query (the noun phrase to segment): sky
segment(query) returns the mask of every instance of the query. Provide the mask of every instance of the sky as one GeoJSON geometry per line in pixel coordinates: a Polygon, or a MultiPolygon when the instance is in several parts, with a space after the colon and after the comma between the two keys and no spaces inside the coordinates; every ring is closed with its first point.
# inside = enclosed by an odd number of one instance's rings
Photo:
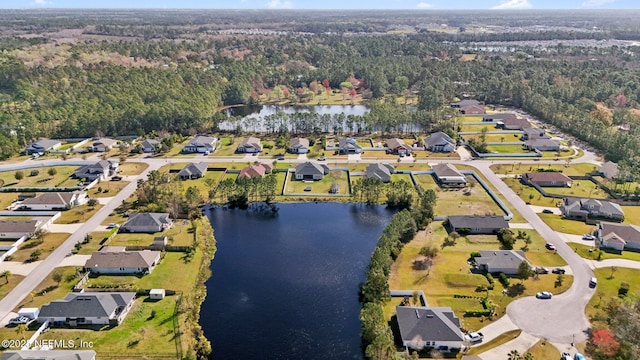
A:
{"type": "Polygon", "coordinates": [[[640,9],[640,1],[636,0],[453,0],[319,0],[0,0],[0,8],[200,8],[223,9],[407,9],[434,10],[455,9],[459,10],[470,9],[611,9],[640,9]]]}

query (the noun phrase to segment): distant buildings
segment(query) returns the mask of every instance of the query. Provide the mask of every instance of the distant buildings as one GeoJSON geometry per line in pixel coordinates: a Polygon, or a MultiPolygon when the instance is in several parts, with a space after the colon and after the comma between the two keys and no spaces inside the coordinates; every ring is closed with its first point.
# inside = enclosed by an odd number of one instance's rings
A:
{"type": "Polygon", "coordinates": [[[41,155],[48,151],[57,149],[62,146],[62,142],[59,140],[54,140],[42,138],[26,147],[24,150],[25,155],[39,154],[41,155]]]}

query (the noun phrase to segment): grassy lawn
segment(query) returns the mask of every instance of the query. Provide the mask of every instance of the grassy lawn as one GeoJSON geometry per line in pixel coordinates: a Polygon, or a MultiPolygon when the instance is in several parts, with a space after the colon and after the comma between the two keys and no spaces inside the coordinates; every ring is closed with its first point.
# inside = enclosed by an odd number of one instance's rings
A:
{"type": "Polygon", "coordinates": [[[573,180],[571,188],[547,187],[543,188],[546,192],[552,194],[556,194],[566,196],[581,197],[601,199],[605,199],[609,198],[608,194],[604,190],[600,189],[597,185],[592,182],[588,180],[573,180]]]}
{"type": "MultiPolygon", "coordinates": [[[[177,246],[188,246],[192,244],[193,240],[193,233],[191,227],[191,222],[183,220],[176,220],[171,228],[162,233],[149,234],[141,233],[119,233],[106,245],[115,246],[125,246],[129,245],[134,246],[145,246],[151,244],[155,236],[167,236],[167,240],[168,245],[177,246]]],[[[123,218],[119,221],[114,217],[112,221],[121,224],[125,222],[123,218]]],[[[198,224],[204,220],[195,220],[198,224]]],[[[101,238],[97,240],[99,242],[101,238]]]]}
{"type": "MultiPolygon", "coordinates": [[[[471,355],[480,354],[491,349],[506,343],[515,339],[521,334],[522,330],[511,330],[500,335],[491,341],[470,349],[465,355],[471,355]]],[[[547,359],[545,358],[539,358],[542,359],[547,359]]]]}
{"type": "Polygon", "coordinates": [[[483,116],[479,115],[475,116],[461,116],[457,117],[457,120],[462,123],[477,122],[482,122],[483,120],[483,116]]]}
{"type": "Polygon", "coordinates": [[[540,169],[560,171],[569,176],[585,175],[596,170],[597,166],[587,163],[583,163],[569,164],[569,166],[553,164],[541,165],[522,164],[515,162],[512,165],[498,164],[491,165],[491,169],[496,173],[501,174],[522,174],[528,172],[534,172],[540,169]]]}
{"type": "Polygon", "coordinates": [[[578,254],[582,257],[586,259],[597,260],[599,256],[600,260],[613,259],[626,259],[640,262],[640,252],[628,251],[623,251],[619,253],[615,251],[608,251],[605,249],[600,250],[594,246],[590,246],[582,244],[571,242],[567,244],[574,249],[576,249],[578,254]],[[588,250],[592,250],[591,252],[588,250]]]}
{"type": "Polygon", "coordinates": [[[466,176],[469,186],[464,189],[452,189],[440,188],[435,181],[432,175],[413,175],[417,183],[425,190],[432,189],[436,192],[438,200],[435,210],[435,214],[439,216],[450,215],[470,215],[474,214],[478,215],[493,214],[505,215],[504,213],[483,188],[476,181],[472,176],[466,176]]]}
{"type": "MultiPolygon", "coordinates": [[[[500,129],[496,128],[495,124],[487,122],[489,123],[485,124],[471,125],[462,124],[461,128],[461,132],[476,132],[480,133],[484,127],[485,129],[486,127],[487,131],[500,131],[500,129]]],[[[505,133],[505,137],[506,136],[510,135],[507,133],[505,133]]],[[[462,135],[465,136],[470,136],[468,135],[462,135]]]]}
{"type": "MultiPolygon", "coordinates": [[[[389,279],[390,289],[412,289],[424,291],[430,306],[450,306],[461,319],[464,328],[473,330],[481,328],[494,319],[463,317],[464,311],[482,309],[479,300],[453,298],[454,294],[477,296],[486,296],[487,292],[476,292],[476,286],[487,286],[488,282],[483,275],[471,273],[467,261],[472,251],[500,249],[500,245],[495,236],[480,235],[464,237],[457,240],[455,245],[442,248],[442,243],[447,234],[441,222],[435,222],[425,231],[419,232],[417,236],[405,246],[393,266],[389,279]],[[412,269],[412,262],[418,255],[422,246],[437,246],[440,250],[430,271],[412,269]]],[[[539,291],[545,290],[557,293],[563,292],[571,285],[572,277],[567,275],[562,286],[554,287],[556,275],[540,275],[538,279],[532,278],[524,282],[525,289],[522,294],[510,296],[502,294],[503,287],[496,278],[494,290],[488,292],[489,299],[497,306],[498,317],[503,315],[507,305],[512,301],[522,296],[530,296],[539,291]]],[[[526,255],[535,265],[556,266],[565,264],[560,257],[544,249],[544,239],[530,230],[532,242],[526,255]]],[[[387,316],[392,316],[393,305],[385,307],[387,316]]],[[[515,246],[516,250],[525,245],[524,241],[518,240],[515,246]]],[[[519,280],[512,279],[511,284],[521,283],[519,280]]],[[[398,302],[398,298],[391,301],[398,302]]]]}
{"type": "MultiPolygon", "coordinates": [[[[207,171],[204,177],[199,179],[189,180],[178,180],[176,181],[179,191],[183,193],[190,187],[196,187],[199,191],[202,197],[202,199],[206,201],[208,198],[208,194],[210,187],[206,184],[209,180],[213,181],[214,187],[220,182],[224,173],[223,171],[207,171]]],[[[178,174],[172,174],[176,176],[178,174]]]]}
{"type": "Polygon", "coordinates": [[[400,159],[399,155],[392,154],[390,153],[388,154],[384,151],[376,151],[370,150],[372,151],[366,151],[362,153],[361,158],[364,159],[373,160],[386,160],[390,163],[392,164],[397,163],[397,160],[400,159]]]}
{"type": "Polygon", "coordinates": [[[78,254],[86,255],[90,255],[94,252],[99,250],[100,246],[100,243],[108,232],[103,231],[101,232],[94,232],[90,233],[91,238],[88,244],[83,244],[78,252],[78,254]]]}
{"type": "Polygon", "coordinates": [[[60,271],[62,275],[62,281],[58,285],[52,278],[52,274],[50,274],[37,286],[35,290],[26,297],[19,306],[16,307],[14,311],[16,311],[23,307],[40,307],[51,302],[51,301],[64,298],[72,289],[74,285],[78,282],[79,278],[75,276],[80,267],[60,267],[53,271],[60,271]]]}
{"type": "Polygon", "coordinates": [[[640,206],[622,206],[623,212],[624,210],[625,218],[624,223],[628,223],[640,225],[640,206]]]}
{"type": "Polygon", "coordinates": [[[522,184],[519,179],[511,178],[503,178],[502,181],[514,191],[524,202],[529,204],[538,206],[555,207],[562,202],[562,199],[558,199],[550,197],[546,197],[542,195],[538,190],[533,187],[526,185],[522,184]]]}
{"type": "Polygon", "coordinates": [[[73,186],[77,185],[78,181],[68,179],[78,167],[74,166],[53,166],[51,167],[45,167],[20,170],[23,174],[24,178],[20,180],[16,180],[15,177],[16,171],[10,171],[0,172],[0,181],[4,187],[45,187],[68,186],[73,186]],[[48,174],[49,169],[55,169],[56,172],[53,176],[48,174]],[[31,172],[37,171],[38,175],[30,176],[31,172]]]}
{"type": "MultiPolygon", "coordinates": [[[[507,133],[503,134],[486,134],[485,141],[489,143],[516,142],[520,142],[521,134],[516,134],[507,133]]],[[[463,135],[465,140],[474,139],[479,139],[482,134],[475,134],[471,135],[463,135]]]]}
{"type": "Polygon", "coordinates": [[[592,232],[595,226],[589,225],[583,222],[575,220],[565,219],[561,215],[539,213],[538,215],[552,230],[565,233],[579,235],[592,232]]]}
{"type": "Polygon", "coordinates": [[[78,206],[62,212],[62,215],[54,223],[61,224],[72,224],[81,223],[86,221],[92,217],[103,205],[99,204],[93,207],[86,205],[78,206]]]}
{"type": "Polygon", "coordinates": [[[560,359],[561,354],[559,350],[554,346],[544,340],[540,340],[540,341],[530,348],[528,350],[533,356],[534,359],[560,359]]]}
{"type": "Polygon", "coordinates": [[[16,193],[0,193],[0,209],[4,210],[5,209],[15,201],[17,200],[18,196],[16,193]]]}
{"type": "Polygon", "coordinates": [[[114,196],[131,182],[125,181],[102,181],[94,187],[87,191],[88,196],[93,198],[106,197],[110,197],[114,196]]]}
{"type": "Polygon", "coordinates": [[[12,274],[6,278],[2,278],[0,281],[0,299],[4,298],[11,290],[13,290],[24,277],[24,276],[12,274]]]}
{"type": "Polygon", "coordinates": [[[345,171],[333,170],[321,180],[310,182],[306,182],[298,180],[295,180],[293,172],[290,174],[286,190],[287,193],[307,194],[328,194],[333,183],[337,184],[339,188],[338,194],[349,194],[349,190],[347,174],[345,171]],[[311,186],[311,191],[305,192],[304,189],[311,186]]]}
{"type": "Polygon", "coordinates": [[[39,250],[41,254],[37,260],[41,260],[47,257],[52,252],[71,235],[67,233],[46,233],[42,239],[42,243],[38,244],[38,240],[33,238],[24,242],[15,253],[11,255],[11,261],[18,261],[23,262],[28,259],[33,251],[39,250]]]}
{"type": "MultiPolygon", "coordinates": [[[[521,145],[488,145],[487,148],[487,152],[490,153],[510,154],[517,153],[528,153],[531,151],[524,150],[521,145]]],[[[535,155],[532,151],[531,154],[533,156],[535,155]]]]}
{"type": "Polygon", "coordinates": [[[127,162],[125,163],[120,165],[118,169],[119,174],[122,175],[126,176],[139,175],[150,166],[146,163],[134,162],[127,162]]]}
{"type": "Polygon", "coordinates": [[[214,153],[215,156],[229,156],[233,155],[244,156],[244,154],[236,154],[237,147],[241,144],[244,138],[243,136],[231,137],[233,136],[226,136],[221,139],[220,144],[214,153]]]}
{"type": "Polygon", "coordinates": [[[182,151],[185,145],[189,143],[190,139],[187,139],[180,143],[175,143],[173,147],[168,151],[167,151],[165,155],[169,157],[173,156],[186,155],[184,156],[193,155],[195,156],[195,154],[183,154],[182,151]]]}
{"type": "Polygon", "coordinates": [[[611,300],[618,299],[618,290],[622,282],[628,283],[630,287],[628,292],[629,296],[635,296],[640,290],[640,270],[625,268],[616,268],[613,272],[611,268],[594,269],[598,281],[595,294],[588,303],[586,309],[587,316],[591,322],[593,328],[606,325],[604,321],[606,317],[604,310],[606,306],[611,300]]]}

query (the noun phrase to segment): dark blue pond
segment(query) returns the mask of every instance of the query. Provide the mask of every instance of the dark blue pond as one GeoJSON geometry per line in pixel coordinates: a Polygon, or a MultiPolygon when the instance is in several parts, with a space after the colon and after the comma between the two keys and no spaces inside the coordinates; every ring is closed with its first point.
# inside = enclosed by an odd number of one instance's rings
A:
{"type": "Polygon", "coordinates": [[[381,233],[393,214],[383,207],[330,203],[305,203],[301,204],[278,204],[279,211],[275,214],[252,210],[224,210],[218,207],[208,213],[217,241],[217,252],[211,266],[212,276],[207,283],[207,296],[201,311],[201,322],[206,336],[212,343],[214,359],[361,359],[358,287],[363,280],[370,256],[381,233]]]}

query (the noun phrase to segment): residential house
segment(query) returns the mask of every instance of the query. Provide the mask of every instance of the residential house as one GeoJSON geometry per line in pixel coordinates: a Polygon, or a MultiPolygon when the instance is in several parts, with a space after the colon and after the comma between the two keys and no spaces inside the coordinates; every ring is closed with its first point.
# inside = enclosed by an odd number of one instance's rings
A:
{"type": "Polygon", "coordinates": [[[527,128],[523,129],[523,135],[521,136],[521,140],[525,141],[527,140],[544,139],[548,139],[552,138],[548,135],[546,135],[545,130],[540,128],[528,127],[530,128],[527,128]]]}
{"type": "Polygon", "coordinates": [[[607,161],[602,165],[598,168],[597,173],[601,174],[604,177],[610,180],[616,179],[618,177],[619,173],[619,169],[618,164],[611,161],[607,161]]]}
{"type": "Polygon", "coordinates": [[[92,142],[92,145],[88,146],[87,149],[88,151],[97,152],[106,152],[113,148],[117,145],[119,141],[114,139],[108,138],[100,138],[92,142]]]}
{"type": "Polygon", "coordinates": [[[246,167],[241,170],[239,176],[238,174],[238,179],[245,178],[258,177],[262,177],[266,174],[272,173],[273,165],[268,163],[256,163],[246,167]]]}
{"type": "Polygon", "coordinates": [[[529,172],[522,175],[522,181],[529,184],[533,184],[537,185],[541,187],[571,187],[572,183],[572,179],[567,176],[561,172],[529,172]]]}
{"type": "Polygon", "coordinates": [[[493,114],[487,114],[483,115],[483,117],[482,121],[485,122],[497,122],[506,119],[518,118],[517,117],[514,113],[495,113],[493,114]]]}
{"type": "Polygon", "coordinates": [[[49,321],[51,326],[56,326],[65,325],[73,327],[80,325],[119,325],[124,319],[133,305],[135,298],[135,292],[99,292],[95,293],[87,292],[80,292],[76,293],[69,293],[63,300],[56,300],[46,305],[42,306],[38,319],[39,322],[49,321]]]}
{"type": "Polygon", "coordinates": [[[481,105],[482,103],[476,100],[470,99],[466,99],[456,102],[454,102],[450,103],[450,106],[454,108],[461,108],[466,106],[481,105]]]}
{"type": "Polygon", "coordinates": [[[393,139],[388,139],[386,142],[387,151],[393,154],[400,155],[409,155],[412,153],[413,149],[409,145],[405,144],[404,140],[397,138],[391,138],[393,139]]]}
{"type": "Polygon", "coordinates": [[[385,163],[372,163],[368,165],[365,171],[365,178],[376,178],[380,180],[385,183],[391,182],[392,174],[396,171],[392,165],[385,163]]]}
{"type": "Polygon", "coordinates": [[[305,154],[309,152],[309,148],[310,144],[309,140],[305,138],[296,137],[291,139],[290,140],[289,152],[295,154],[305,154]]]}
{"type": "Polygon", "coordinates": [[[466,105],[468,106],[463,106],[459,108],[460,113],[466,115],[481,115],[485,114],[485,109],[484,105],[466,105]]]}
{"type": "Polygon", "coordinates": [[[300,180],[320,180],[329,173],[329,169],[327,165],[309,161],[299,164],[295,169],[295,179],[300,180]]]}
{"type": "Polygon", "coordinates": [[[101,252],[103,251],[94,252],[86,262],[84,268],[93,274],[98,275],[134,275],[151,273],[160,260],[160,251],[143,250],[141,251],[101,252]]]}
{"type": "Polygon", "coordinates": [[[466,234],[496,234],[501,229],[509,227],[508,223],[503,216],[495,216],[487,215],[483,216],[467,215],[458,215],[456,216],[448,216],[446,224],[450,232],[456,232],[466,234]]]}
{"type": "Polygon", "coordinates": [[[87,202],[88,198],[86,192],[75,191],[77,192],[45,192],[36,197],[23,200],[18,207],[19,210],[43,211],[62,210],[66,210],[75,206],[81,205],[87,202]]]}
{"type": "Polygon", "coordinates": [[[262,150],[262,146],[260,142],[260,139],[255,137],[245,137],[239,146],[238,145],[237,152],[240,153],[258,153],[262,150]]]}
{"type": "Polygon", "coordinates": [[[434,348],[441,351],[447,351],[455,349],[460,349],[464,340],[464,335],[460,328],[460,321],[451,308],[447,307],[400,306],[396,306],[396,317],[400,332],[401,339],[404,346],[416,350],[421,350],[425,348],[434,348]]]}
{"type": "Polygon", "coordinates": [[[466,186],[466,179],[465,175],[458,171],[453,165],[446,163],[440,163],[442,164],[437,164],[432,167],[436,180],[441,186],[456,187],[462,187],[466,186]]]}
{"type": "Polygon", "coordinates": [[[91,182],[97,179],[106,180],[110,176],[114,175],[117,171],[119,164],[117,161],[109,160],[101,160],[96,163],[80,167],[74,171],[74,177],[78,179],[84,179],[89,182],[91,182]]]}
{"type": "MultiPolygon", "coordinates": [[[[92,350],[36,350],[31,349],[27,350],[4,351],[0,357],[0,360],[96,360],[96,352],[92,350]]],[[[76,345],[80,346],[79,341],[76,345]]]]}
{"type": "Polygon", "coordinates": [[[173,223],[168,213],[153,213],[146,212],[142,213],[137,213],[130,215],[128,221],[119,228],[119,231],[123,232],[140,233],[154,233],[163,231],[170,228],[173,223]]]}
{"type": "Polygon", "coordinates": [[[585,221],[589,219],[604,219],[614,221],[624,221],[624,213],[620,205],[615,203],[597,199],[568,197],[563,199],[563,204],[559,207],[565,217],[569,219],[577,219],[585,221]]]}
{"type": "Polygon", "coordinates": [[[357,143],[355,139],[346,137],[343,137],[339,139],[339,153],[342,154],[358,154],[362,153],[362,147],[358,144],[357,143]]]}
{"type": "Polygon", "coordinates": [[[159,146],[161,146],[161,142],[155,139],[145,139],[140,143],[143,153],[154,153],[159,146]]]}
{"type": "Polygon", "coordinates": [[[181,180],[199,179],[205,176],[208,166],[208,162],[200,162],[198,163],[189,163],[179,171],[178,175],[181,180]]]}
{"type": "Polygon", "coordinates": [[[505,130],[520,130],[522,131],[527,128],[531,128],[531,125],[527,119],[514,117],[507,117],[496,121],[496,127],[501,128],[505,130]]]}
{"type": "Polygon", "coordinates": [[[24,236],[30,237],[34,235],[36,231],[43,227],[44,223],[39,220],[0,220],[0,239],[18,239],[24,236]]]}
{"type": "Polygon", "coordinates": [[[62,146],[62,142],[59,140],[54,140],[42,138],[26,147],[24,150],[25,155],[39,154],[41,155],[48,151],[57,149],[62,146]]]}
{"type": "Polygon", "coordinates": [[[215,149],[217,138],[202,135],[198,135],[194,137],[183,147],[182,152],[185,153],[198,153],[207,154],[212,153],[215,149]]]}
{"type": "Polygon", "coordinates": [[[547,138],[536,138],[534,139],[526,140],[523,146],[526,150],[545,151],[560,151],[560,141],[547,138]]]}
{"type": "Polygon", "coordinates": [[[623,224],[607,222],[600,222],[597,226],[596,234],[597,240],[599,243],[599,247],[612,249],[620,251],[627,249],[633,249],[637,250],[640,249],[640,226],[629,224],[623,224]]]}
{"type": "Polygon", "coordinates": [[[437,132],[429,135],[424,141],[425,150],[433,152],[451,152],[455,151],[456,147],[456,143],[452,140],[450,136],[443,132],[437,132]]]}
{"type": "Polygon", "coordinates": [[[480,257],[476,257],[475,260],[480,271],[485,271],[489,273],[497,273],[501,272],[507,275],[514,275],[518,273],[518,268],[523,261],[528,263],[525,254],[522,250],[480,250],[480,257]]]}

